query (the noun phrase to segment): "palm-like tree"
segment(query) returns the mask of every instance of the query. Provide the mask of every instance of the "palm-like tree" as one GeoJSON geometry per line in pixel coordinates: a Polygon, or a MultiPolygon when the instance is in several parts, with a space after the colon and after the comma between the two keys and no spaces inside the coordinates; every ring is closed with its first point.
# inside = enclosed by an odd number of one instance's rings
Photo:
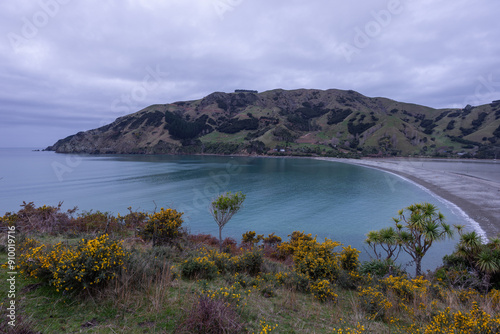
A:
{"type": "Polygon", "coordinates": [[[381,240],[380,239],[380,235],[378,231],[370,231],[366,236],[365,243],[372,248],[373,251],[377,259],[380,259],[381,255],[377,251],[377,245],[379,245],[381,240]]]}
{"type": "Polygon", "coordinates": [[[482,248],[482,241],[480,236],[474,231],[466,233],[463,233],[460,238],[460,242],[458,243],[457,248],[456,254],[465,259],[469,262],[469,265],[473,266],[476,261],[477,256],[482,248]]]}
{"type": "Polygon", "coordinates": [[[493,250],[500,250],[500,238],[498,237],[491,239],[491,242],[490,240],[489,244],[493,250]]]}
{"type": "Polygon", "coordinates": [[[477,264],[478,269],[484,273],[484,278],[485,288],[488,289],[490,284],[491,276],[493,274],[500,271],[500,262],[498,257],[494,252],[494,251],[486,247],[478,254],[476,265],[477,264]]]}
{"type": "Polygon", "coordinates": [[[385,251],[386,255],[386,260],[390,259],[394,256],[394,262],[398,257],[401,250],[401,245],[397,234],[393,227],[388,227],[390,228],[385,228],[378,231],[372,231],[367,234],[367,238],[365,241],[373,250],[378,260],[382,256],[376,250],[377,245],[381,247],[385,251]]]}
{"type": "Polygon", "coordinates": [[[396,231],[400,243],[403,250],[411,256],[415,263],[416,267],[416,276],[421,276],[421,265],[422,259],[433,243],[453,236],[453,231],[450,226],[444,222],[444,216],[437,210],[436,206],[429,203],[422,203],[408,206],[408,207],[399,211],[399,218],[393,218],[396,224],[396,231]]]}

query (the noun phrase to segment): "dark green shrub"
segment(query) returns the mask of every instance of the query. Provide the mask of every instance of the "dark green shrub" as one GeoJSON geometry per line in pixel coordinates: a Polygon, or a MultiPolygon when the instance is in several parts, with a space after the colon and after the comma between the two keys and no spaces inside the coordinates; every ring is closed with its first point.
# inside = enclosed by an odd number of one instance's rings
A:
{"type": "Polygon", "coordinates": [[[310,280],[308,276],[304,274],[293,271],[289,273],[282,275],[281,274],[277,281],[282,281],[285,287],[294,291],[305,293],[309,291],[310,280]]]}
{"type": "Polygon", "coordinates": [[[254,130],[258,129],[259,122],[258,119],[254,118],[250,118],[248,119],[240,119],[242,120],[232,119],[227,121],[218,128],[219,131],[225,133],[233,134],[243,130],[254,130]]]}
{"type": "Polygon", "coordinates": [[[353,112],[352,110],[348,108],[349,109],[333,109],[331,113],[328,115],[328,119],[327,124],[330,125],[341,123],[347,117],[353,112]]]}
{"type": "Polygon", "coordinates": [[[400,265],[397,264],[391,259],[382,260],[378,259],[374,259],[374,260],[363,262],[360,268],[360,273],[363,275],[370,274],[374,276],[381,277],[388,275],[393,275],[398,276],[404,273],[404,270],[402,270],[400,265]]]}
{"type": "Polygon", "coordinates": [[[79,232],[91,234],[106,233],[118,232],[122,229],[123,225],[119,223],[117,219],[113,215],[108,212],[104,212],[98,211],[94,212],[92,210],[88,211],[85,211],[72,221],[71,226],[72,224],[71,230],[74,232],[79,232]]]}
{"type": "Polygon", "coordinates": [[[190,279],[204,279],[211,280],[217,277],[218,273],[218,270],[215,262],[210,260],[206,257],[196,257],[190,258],[181,263],[181,274],[183,278],[190,279]]]}
{"type": "Polygon", "coordinates": [[[354,290],[358,288],[358,286],[362,285],[363,281],[356,276],[360,275],[355,272],[350,272],[343,270],[341,270],[338,275],[336,282],[337,285],[342,288],[348,290],[354,290]]]}
{"type": "MultiPolygon", "coordinates": [[[[125,267],[127,268],[124,280],[126,280],[127,285],[133,287],[134,289],[141,288],[147,289],[148,287],[147,283],[157,282],[166,277],[172,278],[170,261],[168,260],[169,256],[155,256],[155,252],[132,251],[129,257],[125,263],[125,267]]],[[[153,251],[157,249],[156,247],[153,251]]]]}
{"type": "Polygon", "coordinates": [[[243,253],[242,255],[238,256],[235,262],[236,267],[238,271],[243,271],[251,275],[257,275],[261,271],[261,267],[263,262],[263,256],[261,250],[254,250],[243,253]]]}

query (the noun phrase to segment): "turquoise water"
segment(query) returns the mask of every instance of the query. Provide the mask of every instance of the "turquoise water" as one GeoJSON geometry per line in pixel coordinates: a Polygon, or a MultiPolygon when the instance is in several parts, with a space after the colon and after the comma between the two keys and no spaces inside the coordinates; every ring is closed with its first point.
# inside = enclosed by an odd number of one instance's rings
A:
{"type": "MultiPolygon", "coordinates": [[[[218,235],[217,226],[208,212],[208,203],[219,193],[226,191],[241,191],[247,195],[243,208],[224,228],[223,235],[240,241],[242,233],[253,229],[259,234],[275,233],[285,239],[294,229],[317,235],[320,240],[326,237],[363,250],[363,241],[367,232],[389,226],[399,209],[418,202],[430,202],[436,204],[446,217],[449,224],[467,224],[466,220],[458,211],[442,202],[427,191],[394,175],[372,169],[338,163],[310,159],[197,156],[142,156],[134,155],[114,156],[64,155],[51,152],[33,152],[27,149],[0,149],[0,214],[9,211],[18,211],[23,201],[33,201],[37,205],[55,205],[62,200],[66,209],[78,206],[80,212],[84,210],[98,210],[125,214],[129,206],[138,210],[152,211],[161,207],[171,207],[184,212],[185,226],[193,233],[207,233],[218,235]]],[[[424,259],[424,268],[434,268],[440,264],[442,255],[452,253],[454,241],[438,243],[424,259]]],[[[368,253],[364,252],[361,259],[369,259],[368,253]]]]}

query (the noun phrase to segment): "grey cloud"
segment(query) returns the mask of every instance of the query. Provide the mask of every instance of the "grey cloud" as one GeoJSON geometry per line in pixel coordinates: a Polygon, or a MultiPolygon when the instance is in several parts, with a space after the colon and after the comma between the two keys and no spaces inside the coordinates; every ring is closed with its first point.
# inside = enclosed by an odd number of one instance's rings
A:
{"type": "Polygon", "coordinates": [[[0,45],[0,146],[37,144],[45,140],[44,145],[78,131],[100,126],[126,113],[134,112],[150,104],[196,99],[215,91],[231,91],[238,88],[265,90],[280,88],[354,89],[367,96],[379,96],[436,107],[459,107],[468,102],[480,104],[499,98],[500,84],[500,23],[496,18],[500,4],[489,0],[448,2],[397,0],[362,0],[354,2],[311,1],[215,0],[127,1],[20,0],[0,3],[0,34],[5,40],[0,45]],[[157,69],[162,74],[155,82],[149,72],[157,69]],[[13,34],[21,37],[19,45],[11,43],[13,34]],[[351,46],[349,55],[341,46],[351,46]]]}

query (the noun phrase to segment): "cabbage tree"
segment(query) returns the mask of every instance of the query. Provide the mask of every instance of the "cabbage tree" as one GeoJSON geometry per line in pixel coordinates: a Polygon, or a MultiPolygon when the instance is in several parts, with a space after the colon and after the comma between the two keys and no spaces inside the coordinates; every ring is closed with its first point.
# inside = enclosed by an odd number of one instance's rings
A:
{"type": "Polygon", "coordinates": [[[244,200],[246,196],[240,192],[233,194],[231,192],[227,192],[227,193],[219,195],[215,200],[213,200],[209,207],[210,212],[215,220],[219,227],[219,237],[220,251],[222,251],[222,237],[221,232],[223,228],[232,217],[235,214],[239,211],[242,206],[244,200]]]}
{"type": "Polygon", "coordinates": [[[429,203],[421,203],[411,205],[403,209],[398,212],[399,218],[393,218],[396,225],[396,231],[400,243],[403,250],[411,256],[415,263],[416,267],[416,276],[421,276],[421,263],[423,258],[434,242],[440,241],[453,236],[453,231],[449,225],[445,223],[443,214],[437,210],[437,207],[429,203]]]}

